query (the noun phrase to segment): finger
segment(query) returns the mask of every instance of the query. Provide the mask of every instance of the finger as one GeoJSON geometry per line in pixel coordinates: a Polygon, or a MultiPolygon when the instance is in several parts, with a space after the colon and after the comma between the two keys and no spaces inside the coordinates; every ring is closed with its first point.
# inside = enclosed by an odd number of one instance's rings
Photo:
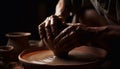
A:
{"type": "Polygon", "coordinates": [[[44,38],[45,36],[45,31],[44,26],[45,28],[45,23],[44,22],[42,23],[38,26],[39,36],[40,34],[40,39],[44,38]]]}
{"type": "Polygon", "coordinates": [[[54,36],[56,36],[58,33],[57,22],[58,18],[57,20],[55,16],[53,16],[52,15],[50,24],[51,26],[51,30],[54,36]]]}
{"type": "Polygon", "coordinates": [[[46,37],[46,38],[48,41],[52,41],[53,40],[53,36],[50,25],[50,18],[46,21],[45,25],[46,37]]]}
{"type": "Polygon", "coordinates": [[[64,29],[65,27],[62,20],[60,20],[62,19],[57,16],[51,16],[51,20],[50,24],[51,22],[50,26],[51,24],[51,29],[54,36],[58,35],[60,32],[60,31],[64,29]]]}
{"type": "Polygon", "coordinates": [[[54,50],[54,48],[52,44],[51,46],[49,42],[48,44],[48,42],[44,37],[42,40],[42,41],[48,49],[53,50],[54,50]]]}
{"type": "Polygon", "coordinates": [[[73,30],[75,30],[75,27],[74,26],[70,26],[66,28],[61,32],[60,33],[58,36],[56,36],[55,40],[54,38],[54,43],[57,43],[60,39],[66,35],[66,36],[73,30]]]}
{"type": "Polygon", "coordinates": [[[67,35],[66,35],[61,39],[58,41],[58,45],[62,46],[62,45],[67,43],[68,42],[72,40],[76,40],[76,36],[77,38],[76,33],[77,32],[73,31],[71,32],[67,35]]]}
{"type": "Polygon", "coordinates": [[[48,17],[47,17],[44,22],[41,23],[38,27],[39,32],[40,36],[41,39],[45,37],[46,37],[45,26],[45,24],[48,19],[48,17]]]}
{"type": "Polygon", "coordinates": [[[52,43],[53,37],[53,36],[50,25],[50,17],[49,17],[45,24],[45,26],[46,38],[45,37],[44,41],[46,45],[49,49],[53,49],[53,44],[52,46],[53,41],[52,43]]]}
{"type": "Polygon", "coordinates": [[[56,45],[55,47],[56,49],[60,49],[66,52],[68,52],[76,47],[80,46],[78,41],[76,40],[68,40],[70,41],[66,41],[63,45],[56,45]]]}

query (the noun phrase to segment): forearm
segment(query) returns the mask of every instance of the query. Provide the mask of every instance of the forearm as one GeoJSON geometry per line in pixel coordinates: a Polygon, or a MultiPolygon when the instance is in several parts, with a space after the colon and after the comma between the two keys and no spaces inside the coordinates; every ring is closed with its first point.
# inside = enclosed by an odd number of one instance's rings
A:
{"type": "Polygon", "coordinates": [[[55,15],[58,16],[62,17],[62,18],[66,19],[66,17],[68,17],[70,12],[70,8],[71,4],[70,6],[70,0],[59,0],[57,5],[56,6],[55,15]]]}
{"type": "Polygon", "coordinates": [[[120,26],[118,25],[108,25],[108,29],[110,30],[108,33],[109,36],[118,37],[120,37],[120,26]]]}
{"type": "Polygon", "coordinates": [[[113,61],[116,61],[114,60],[118,59],[118,55],[120,51],[119,49],[120,43],[120,26],[115,26],[117,25],[112,26],[114,25],[109,25],[108,27],[108,31],[103,33],[105,35],[103,39],[102,40],[105,45],[103,48],[106,46],[110,49],[105,49],[109,52],[108,53],[107,59],[109,59],[113,61]]]}
{"type": "Polygon", "coordinates": [[[112,51],[115,50],[119,45],[120,47],[120,26],[113,25],[115,26],[111,25],[107,25],[109,26],[106,26],[106,29],[98,33],[98,34],[94,40],[93,43],[94,45],[95,43],[97,47],[100,47],[105,49],[110,52],[114,52],[112,51]],[[97,46],[98,45],[100,46],[97,46]]]}

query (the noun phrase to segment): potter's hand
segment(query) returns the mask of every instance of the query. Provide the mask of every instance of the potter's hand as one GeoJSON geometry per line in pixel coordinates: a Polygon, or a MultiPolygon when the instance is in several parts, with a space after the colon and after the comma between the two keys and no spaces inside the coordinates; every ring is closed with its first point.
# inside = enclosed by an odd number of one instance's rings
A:
{"type": "Polygon", "coordinates": [[[38,26],[39,30],[40,37],[42,41],[43,41],[46,46],[54,52],[56,52],[54,51],[58,49],[55,49],[56,44],[55,46],[54,42],[54,38],[58,35],[60,31],[64,29],[65,26],[62,24],[62,22],[61,18],[57,17],[59,16],[52,16],[54,15],[51,16],[46,18],[46,20],[38,26]]]}
{"type": "Polygon", "coordinates": [[[45,21],[44,21],[38,26],[40,37],[41,39],[46,38],[50,39],[54,39],[55,36],[64,28],[63,21],[62,19],[57,16],[53,15],[51,15],[51,16],[46,18],[45,21]]]}
{"type": "Polygon", "coordinates": [[[52,17],[48,17],[43,23],[39,25],[39,32],[41,40],[42,40],[49,49],[53,51],[56,56],[60,57],[64,57],[68,55],[68,52],[74,48],[76,47],[74,45],[78,46],[77,45],[78,43],[77,42],[76,31],[78,27],[76,26],[81,24],[72,25],[68,26],[70,25],[66,25],[62,24],[62,23],[61,19],[56,16],[50,16],[52,17]]]}
{"type": "Polygon", "coordinates": [[[70,26],[69,26],[63,30],[56,36],[54,40],[54,46],[55,44],[54,49],[55,50],[53,50],[55,55],[59,57],[64,57],[68,56],[69,51],[70,51],[75,48],[75,47],[80,46],[78,42],[77,32],[78,28],[77,26],[72,25],[70,26]]]}

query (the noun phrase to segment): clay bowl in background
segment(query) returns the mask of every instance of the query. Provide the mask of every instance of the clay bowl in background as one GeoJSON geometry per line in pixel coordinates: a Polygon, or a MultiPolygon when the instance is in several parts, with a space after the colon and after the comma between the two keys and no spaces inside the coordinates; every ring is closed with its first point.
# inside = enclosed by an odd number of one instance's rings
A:
{"type": "Polygon", "coordinates": [[[47,48],[40,47],[36,47],[31,49],[24,50],[23,52],[19,54],[18,58],[20,62],[21,62],[25,69],[91,69],[95,68],[101,59],[105,58],[105,57],[107,53],[104,49],[91,47],[83,46],[76,48],[69,52],[69,57],[64,59],[58,58],[55,56],[54,55],[52,51],[47,49],[47,48]]]}
{"type": "Polygon", "coordinates": [[[3,45],[4,46],[0,46],[0,60],[2,60],[4,62],[8,62],[12,59],[11,57],[12,53],[11,55],[12,51],[13,53],[14,47],[10,45],[9,46],[3,45]]]}
{"type": "Polygon", "coordinates": [[[4,54],[3,55],[10,53],[12,50],[13,52],[14,47],[10,45],[8,46],[0,46],[0,54],[4,54]]]}

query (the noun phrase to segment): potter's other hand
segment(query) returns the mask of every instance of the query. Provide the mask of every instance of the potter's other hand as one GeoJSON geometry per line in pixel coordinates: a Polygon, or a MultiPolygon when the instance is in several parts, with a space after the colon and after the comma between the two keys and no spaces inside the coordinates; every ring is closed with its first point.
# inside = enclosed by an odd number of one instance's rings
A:
{"type": "Polygon", "coordinates": [[[106,26],[100,27],[88,27],[83,24],[79,23],[74,23],[76,24],[68,24],[69,26],[62,31],[61,31],[59,35],[55,37],[54,42],[58,44],[58,46],[59,46],[63,47],[62,46],[67,48],[65,49],[67,52],[71,50],[76,47],[84,45],[88,45],[89,43],[97,38],[98,38],[99,35],[104,32],[107,32],[107,27],[106,26]],[[65,47],[64,45],[65,43],[65,47]]]}
{"type": "Polygon", "coordinates": [[[82,25],[78,23],[79,24],[66,24],[69,26],[63,30],[55,37],[54,41],[54,45],[55,45],[53,50],[55,55],[59,57],[64,57],[68,56],[68,53],[73,49],[76,47],[80,46],[78,40],[77,32],[80,26],[81,28],[82,26],[82,25]]]}
{"type": "Polygon", "coordinates": [[[56,55],[59,55],[57,56],[61,55],[64,56],[61,54],[65,53],[64,54],[68,55],[69,51],[70,51],[76,47],[84,45],[87,45],[93,40],[98,36],[96,35],[100,35],[98,34],[102,32],[107,28],[105,27],[88,27],[83,24],[79,23],[70,23],[72,24],[68,23],[67,22],[68,27],[61,31],[60,34],[57,35],[54,40],[55,46],[56,50],[55,48],[56,52],[55,50],[56,55]]]}

